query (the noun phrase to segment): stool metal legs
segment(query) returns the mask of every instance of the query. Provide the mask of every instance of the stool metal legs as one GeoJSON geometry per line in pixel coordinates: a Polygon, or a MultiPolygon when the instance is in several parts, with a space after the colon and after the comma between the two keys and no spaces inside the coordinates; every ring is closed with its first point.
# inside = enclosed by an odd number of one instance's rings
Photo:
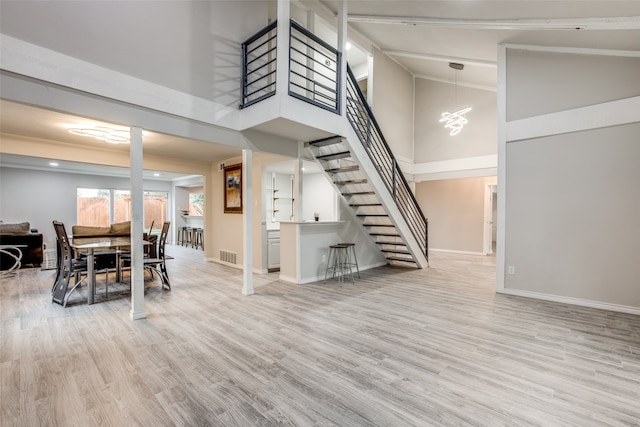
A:
{"type": "Polygon", "coordinates": [[[177,243],[182,246],[190,246],[197,249],[200,248],[204,249],[203,233],[203,229],[198,227],[188,227],[184,226],[179,228],[178,234],[178,238],[177,243]]]}
{"type": "Polygon", "coordinates": [[[327,268],[325,272],[325,278],[324,280],[325,284],[330,271],[333,278],[342,282],[346,279],[354,282],[353,271],[352,273],[350,258],[347,245],[337,244],[339,245],[331,245],[329,251],[329,255],[327,259],[327,268]]]}
{"type": "Polygon", "coordinates": [[[190,242],[190,236],[191,232],[189,227],[183,226],[184,227],[180,227],[178,235],[178,243],[182,246],[188,246],[190,242]]]}
{"type": "Polygon", "coordinates": [[[355,267],[357,272],[358,278],[360,278],[360,274],[355,248],[355,243],[339,243],[339,245],[346,246],[347,248],[347,261],[351,267],[355,267]],[[353,259],[351,258],[353,255],[353,259]]]}
{"type": "Polygon", "coordinates": [[[202,228],[192,228],[191,231],[191,246],[196,249],[200,248],[204,249],[203,244],[203,232],[202,228]]]}

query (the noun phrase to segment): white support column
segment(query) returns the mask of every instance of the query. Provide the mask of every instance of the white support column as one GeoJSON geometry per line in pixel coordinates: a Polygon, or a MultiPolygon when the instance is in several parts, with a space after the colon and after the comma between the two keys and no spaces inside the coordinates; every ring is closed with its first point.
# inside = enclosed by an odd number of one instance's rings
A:
{"type": "Polygon", "coordinates": [[[131,305],[130,317],[133,320],[141,319],[146,317],[144,307],[144,282],[143,259],[143,223],[144,215],[143,211],[144,207],[143,182],[143,160],[142,129],[138,127],[132,127],[130,131],[130,185],[131,207],[131,305]]]}
{"type": "MultiPolygon", "coordinates": [[[[294,163],[294,183],[292,191],[292,195],[294,206],[294,216],[293,221],[298,222],[303,220],[303,194],[302,190],[303,186],[303,174],[302,170],[303,166],[303,160],[301,156],[301,148],[299,147],[297,160],[294,163]]],[[[299,142],[300,147],[305,143],[299,142]]]]}
{"type": "Polygon", "coordinates": [[[277,47],[276,51],[277,57],[276,62],[277,66],[276,79],[276,96],[284,96],[288,94],[289,45],[290,23],[290,0],[278,0],[277,7],[277,47]]]}
{"type": "Polygon", "coordinates": [[[338,33],[338,48],[342,53],[342,58],[340,66],[340,70],[341,76],[339,86],[341,89],[340,103],[341,107],[341,116],[346,117],[347,84],[346,86],[347,79],[347,70],[346,45],[348,36],[347,31],[348,24],[347,26],[348,9],[346,0],[340,0],[338,7],[337,25],[338,33]]]}
{"type": "Polygon", "coordinates": [[[251,295],[254,293],[253,282],[253,232],[252,219],[253,215],[252,174],[252,149],[243,149],[242,154],[242,176],[241,183],[242,187],[243,221],[243,257],[244,261],[243,266],[243,284],[242,293],[245,295],[251,295]]]}

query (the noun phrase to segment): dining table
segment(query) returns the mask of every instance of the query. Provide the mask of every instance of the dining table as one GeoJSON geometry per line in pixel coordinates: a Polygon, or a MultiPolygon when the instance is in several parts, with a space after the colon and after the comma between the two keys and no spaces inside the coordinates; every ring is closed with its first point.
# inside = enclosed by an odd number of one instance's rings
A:
{"type": "MultiPolygon", "coordinates": [[[[95,250],[115,250],[116,256],[116,280],[121,279],[121,269],[120,256],[123,247],[131,247],[131,237],[124,237],[75,238],[71,239],[70,246],[74,249],[81,252],[86,252],[87,258],[87,278],[88,290],[87,303],[90,305],[94,303],[94,297],[96,280],[95,261],[95,250]]],[[[150,245],[149,241],[143,239],[143,245],[150,245]]]]}

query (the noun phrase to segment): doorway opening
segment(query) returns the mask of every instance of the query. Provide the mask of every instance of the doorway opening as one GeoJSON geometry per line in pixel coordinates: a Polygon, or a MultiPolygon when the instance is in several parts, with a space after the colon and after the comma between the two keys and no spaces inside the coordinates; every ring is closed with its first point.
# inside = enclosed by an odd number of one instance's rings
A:
{"type": "Polygon", "coordinates": [[[493,184],[486,184],[485,189],[484,220],[484,240],[483,251],[485,255],[495,256],[496,251],[497,223],[497,185],[493,184]]]}

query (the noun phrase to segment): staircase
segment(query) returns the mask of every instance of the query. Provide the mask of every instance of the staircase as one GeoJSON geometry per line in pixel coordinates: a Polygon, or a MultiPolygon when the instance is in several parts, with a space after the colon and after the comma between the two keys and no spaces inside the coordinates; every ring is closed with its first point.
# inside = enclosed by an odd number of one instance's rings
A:
{"type": "Polygon", "coordinates": [[[329,176],[335,187],[359,219],[390,264],[422,268],[428,264],[426,253],[422,253],[415,241],[411,244],[413,236],[401,227],[404,221],[401,214],[390,209],[385,204],[384,193],[388,193],[386,199],[390,199],[388,192],[382,183],[382,188],[368,176],[346,138],[336,136],[306,143],[308,151],[322,167],[329,176]]]}
{"type": "MultiPolygon", "coordinates": [[[[342,57],[340,52],[291,20],[289,44],[286,48],[289,57],[289,95],[339,115],[346,107],[346,117],[352,127],[345,127],[344,135],[308,142],[306,146],[310,156],[316,159],[330,177],[336,189],[342,196],[390,263],[420,268],[428,267],[428,224],[378,125],[350,68],[347,65],[346,92],[346,105],[341,105],[341,94],[345,88],[341,87],[339,67],[331,67],[326,64],[340,64],[342,57]]],[[[275,64],[273,42],[276,36],[277,27],[274,22],[243,43],[243,103],[241,108],[245,108],[275,94],[275,64]]],[[[285,50],[279,45],[276,52],[285,50]]]]}

